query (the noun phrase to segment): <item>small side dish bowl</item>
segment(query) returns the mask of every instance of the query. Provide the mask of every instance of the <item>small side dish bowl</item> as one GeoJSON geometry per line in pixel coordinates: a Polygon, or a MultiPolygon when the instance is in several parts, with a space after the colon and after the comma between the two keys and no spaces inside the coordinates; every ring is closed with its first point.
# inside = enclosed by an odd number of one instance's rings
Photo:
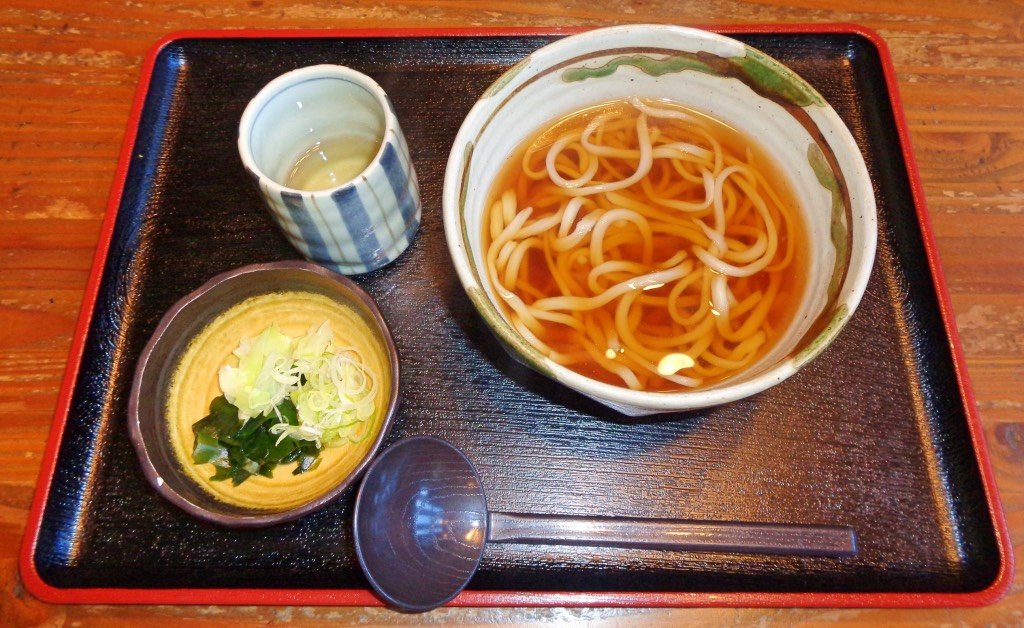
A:
{"type": "Polygon", "coordinates": [[[296,519],[326,506],[357,480],[385,440],[398,409],[400,372],[397,351],[386,323],[372,298],[352,280],[312,263],[293,261],[241,267],[217,276],[176,303],[163,317],[141,355],[135,371],[128,407],[130,436],[148,480],[158,493],[190,514],[210,522],[233,527],[266,526],[296,519]],[[349,438],[336,447],[323,447],[315,466],[301,475],[290,472],[296,463],[279,464],[267,478],[256,473],[235,487],[231,479],[212,481],[214,464],[194,464],[192,456],[195,439],[191,426],[210,412],[210,402],[221,394],[220,368],[240,363],[236,353],[243,339],[254,337],[273,323],[287,337],[296,338],[329,320],[337,342],[353,348],[372,377],[375,412],[355,438],[349,438]]]}
{"type": "Polygon", "coordinates": [[[443,217],[448,246],[459,279],[477,310],[512,357],[542,374],[629,416],[707,408],[754,395],[790,377],[823,351],[836,338],[860,302],[873,265],[877,233],[874,189],[856,140],[824,98],[787,66],[736,40],[700,30],[666,25],[629,25],[594,30],[561,39],[533,53],[498,79],[481,97],[464,120],[449,157],[443,188],[443,217]],[[634,389],[585,376],[552,359],[524,337],[503,313],[504,294],[491,283],[486,265],[485,224],[494,184],[520,146],[569,116],[612,102],[641,102],[656,103],[667,101],[715,119],[755,143],[787,184],[802,221],[808,245],[802,289],[785,328],[762,356],[729,377],[687,390],[660,392],[634,389]]]}

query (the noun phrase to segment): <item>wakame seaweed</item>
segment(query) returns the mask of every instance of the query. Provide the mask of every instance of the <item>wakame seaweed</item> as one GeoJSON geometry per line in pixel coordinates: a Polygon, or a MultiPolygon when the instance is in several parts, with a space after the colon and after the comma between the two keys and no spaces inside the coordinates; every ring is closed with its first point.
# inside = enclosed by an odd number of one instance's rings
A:
{"type": "Polygon", "coordinates": [[[217,468],[210,480],[217,481],[231,479],[233,485],[238,486],[253,475],[271,477],[277,465],[298,462],[292,474],[300,474],[318,467],[320,450],[315,442],[273,435],[270,430],[275,425],[282,423],[295,426],[299,425],[296,406],[287,397],[272,410],[244,421],[239,418],[239,410],[222,395],[212,400],[208,415],[192,425],[195,441],[192,460],[197,464],[211,463],[217,468]]]}

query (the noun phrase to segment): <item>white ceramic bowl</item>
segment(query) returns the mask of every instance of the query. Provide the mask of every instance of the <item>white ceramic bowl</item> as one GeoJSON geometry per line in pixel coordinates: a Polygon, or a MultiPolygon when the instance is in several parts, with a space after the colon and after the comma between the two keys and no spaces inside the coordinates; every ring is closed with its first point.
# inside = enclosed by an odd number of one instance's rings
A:
{"type": "Polygon", "coordinates": [[[539,50],[509,70],[486,91],[467,116],[457,136],[447,165],[443,194],[443,214],[447,241],[458,276],[476,308],[512,356],[544,375],[630,416],[704,408],[748,397],[788,378],[821,352],[839,334],[861,300],[874,260],[877,228],[874,190],[857,143],[837,114],[817,92],[786,66],[738,41],[701,30],[665,25],[631,25],[600,29],[561,39],[539,50]],[[557,119],[586,107],[634,96],[670,100],[718,119],[759,141],[768,157],[786,166],[790,185],[803,212],[811,247],[808,284],[793,324],[768,353],[749,368],[709,387],[674,393],[643,392],[595,381],[556,364],[525,342],[503,318],[483,268],[482,221],[491,185],[516,147],[557,119]]]}

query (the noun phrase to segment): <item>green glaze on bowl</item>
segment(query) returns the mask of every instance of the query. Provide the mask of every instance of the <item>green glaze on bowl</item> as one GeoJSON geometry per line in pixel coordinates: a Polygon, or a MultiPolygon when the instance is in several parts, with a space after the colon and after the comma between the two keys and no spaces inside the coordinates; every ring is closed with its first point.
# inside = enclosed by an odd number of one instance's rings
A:
{"type": "Polygon", "coordinates": [[[812,105],[827,106],[827,104],[819,94],[806,83],[798,78],[792,71],[766,55],[752,48],[748,48],[745,57],[733,58],[732,62],[740,69],[751,85],[756,87],[759,92],[777,101],[786,102],[798,107],[804,107],[812,105]]]}
{"type": "Polygon", "coordinates": [[[473,141],[468,141],[465,145],[461,167],[460,190],[458,197],[460,219],[462,224],[461,229],[463,236],[463,243],[466,251],[472,251],[470,239],[471,230],[466,223],[466,219],[467,215],[465,205],[470,178],[470,169],[474,148],[473,141]]]}
{"type": "Polygon", "coordinates": [[[547,377],[555,378],[554,373],[536,350],[521,336],[515,332],[491,303],[485,291],[479,287],[467,288],[467,294],[485,322],[512,357],[516,359],[528,367],[547,377]]]}
{"type": "Polygon", "coordinates": [[[658,57],[647,54],[636,54],[616,57],[597,67],[572,67],[563,71],[562,80],[566,82],[577,82],[611,76],[622,66],[632,66],[652,77],[689,70],[712,75],[735,75],[757,92],[774,101],[798,107],[827,105],[821,96],[792,72],[774,60],[754,49],[748,48],[743,56],[729,57],[716,57],[707,53],[683,53],[658,57]],[[723,59],[735,67],[731,71],[723,71],[719,63],[714,63],[714,59],[723,59]]]}
{"type": "Polygon", "coordinates": [[[482,98],[487,98],[492,97],[501,92],[508,84],[512,83],[519,74],[526,68],[527,68],[532,60],[532,56],[528,56],[510,68],[497,79],[483,94],[482,98]]]}
{"type": "Polygon", "coordinates": [[[794,365],[798,368],[815,358],[826,349],[828,345],[835,336],[846,324],[852,313],[846,303],[840,301],[835,308],[829,321],[806,346],[799,350],[793,357],[794,365]]]}
{"type": "MultiPolygon", "coordinates": [[[[830,223],[830,237],[836,252],[837,260],[846,260],[849,252],[849,242],[850,234],[848,226],[844,220],[848,211],[842,192],[840,183],[818,144],[809,144],[807,154],[808,162],[821,185],[831,193],[832,201],[830,223]]],[[[828,298],[830,302],[837,297],[845,272],[846,263],[837,263],[828,287],[828,298]]]]}
{"type": "Polygon", "coordinates": [[[579,67],[566,69],[562,74],[562,80],[566,82],[577,82],[597,78],[603,78],[614,74],[620,66],[632,66],[651,76],[657,77],[665,74],[691,70],[703,72],[710,74],[714,71],[705,63],[699,60],[696,55],[684,54],[661,58],[638,54],[634,55],[617,57],[599,67],[593,68],[579,67]]]}

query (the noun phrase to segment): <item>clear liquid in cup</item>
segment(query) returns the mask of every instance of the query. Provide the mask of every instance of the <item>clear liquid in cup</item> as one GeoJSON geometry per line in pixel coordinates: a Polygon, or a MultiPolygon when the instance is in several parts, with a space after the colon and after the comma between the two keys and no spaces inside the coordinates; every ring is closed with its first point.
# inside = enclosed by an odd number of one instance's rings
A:
{"type": "Polygon", "coordinates": [[[380,139],[363,136],[335,136],[318,142],[308,149],[298,158],[288,174],[285,184],[289,188],[306,191],[316,191],[329,189],[345,184],[359,175],[372,161],[380,146],[380,139]]]}

